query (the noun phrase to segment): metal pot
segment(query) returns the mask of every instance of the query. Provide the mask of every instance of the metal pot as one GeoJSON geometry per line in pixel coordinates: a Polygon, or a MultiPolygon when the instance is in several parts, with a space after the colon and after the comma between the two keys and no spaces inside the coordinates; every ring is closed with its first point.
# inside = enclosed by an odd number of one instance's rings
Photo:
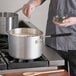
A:
{"type": "Polygon", "coordinates": [[[9,12],[0,12],[0,34],[7,34],[8,31],[14,28],[17,28],[18,26],[18,14],[9,12]]]}
{"type": "Polygon", "coordinates": [[[9,52],[10,56],[15,57],[13,58],[24,59],[29,59],[27,60],[31,59],[35,59],[41,56],[42,54],[43,43],[42,40],[43,42],[42,37],[43,33],[40,31],[36,29],[32,28],[16,28],[11,30],[10,30],[8,34],[9,48],[9,52]]]}

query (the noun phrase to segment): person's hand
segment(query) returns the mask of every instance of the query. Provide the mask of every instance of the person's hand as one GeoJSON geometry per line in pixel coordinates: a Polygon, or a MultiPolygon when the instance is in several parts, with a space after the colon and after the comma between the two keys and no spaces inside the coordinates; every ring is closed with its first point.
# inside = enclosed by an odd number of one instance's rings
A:
{"type": "Polygon", "coordinates": [[[61,23],[54,20],[53,21],[54,24],[58,26],[65,27],[72,26],[70,25],[76,24],[76,17],[70,17],[68,18],[63,20],[61,23]]]}
{"type": "Polygon", "coordinates": [[[23,6],[23,14],[28,17],[30,17],[34,11],[36,7],[36,5],[37,5],[35,0],[30,0],[28,3],[23,6]]]}

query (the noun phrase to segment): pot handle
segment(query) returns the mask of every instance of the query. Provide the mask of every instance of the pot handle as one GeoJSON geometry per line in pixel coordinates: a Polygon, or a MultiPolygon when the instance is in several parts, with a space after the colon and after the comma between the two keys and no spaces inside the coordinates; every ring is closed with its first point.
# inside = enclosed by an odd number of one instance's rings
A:
{"type": "Polygon", "coordinates": [[[59,37],[70,36],[73,34],[71,33],[65,33],[63,34],[53,34],[45,36],[45,38],[51,37],[51,38],[55,37],[59,37]]]}

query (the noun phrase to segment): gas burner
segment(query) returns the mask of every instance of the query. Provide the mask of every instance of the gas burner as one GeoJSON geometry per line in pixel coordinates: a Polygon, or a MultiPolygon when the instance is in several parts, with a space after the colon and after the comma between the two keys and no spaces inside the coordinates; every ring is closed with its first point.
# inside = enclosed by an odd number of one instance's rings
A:
{"type": "Polygon", "coordinates": [[[40,58],[32,60],[25,60],[15,59],[15,61],[11,63],[8,63],[8,69],[15,69],[24,68],[28,68],[41,67],[45,67],[46,66],[47,68],[48,64],[48,60],[47,60],[42,57],[40,57],[40,58]]]}
{"type": "Polygon", "coordinates": [[[13,62],[17,59],[15,59],[8,54],[8,52],[4,51],[1,50],[2,59],[3,57],[8,65],[8,63],[11,63],[13,62]]]}
{"type": "Polygon", "coordinates": [[[20,63],[24,62],[29,63],[30,62],[41,61],[45,61],[43,60],[47,61],[47,58],[43,55],[38,58],[29,60],[15,59],[17,63],[18,62],[20,63]]]}
{"type": "MultiPolygon", "coordinates": [[[[48,62],[47,58],[43,55],[40,57],[36,59],[32,60],[23,60],[14,58],[9,55],[7,51],[3,51],[6,49],[2,49],[1,51],[0,49],[1,56],[3,59],[7,67],[7,69],[15,69],[24,68],[28,68],[39,67],[43,67],[48,66],[48,62]]],[[[8,50],[8,49],[7,48],[7,50],[8,50]]]]}

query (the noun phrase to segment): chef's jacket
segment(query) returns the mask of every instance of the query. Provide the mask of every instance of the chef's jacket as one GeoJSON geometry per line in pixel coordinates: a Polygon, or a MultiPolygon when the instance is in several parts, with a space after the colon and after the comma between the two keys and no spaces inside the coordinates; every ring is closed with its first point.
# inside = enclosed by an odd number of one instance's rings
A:
{"type": "MultiPolygon", "coordinates": [[[[52,21],[53,19],[56,15],[64,17],[63,16],[71,17],[75,17],[76,15],[76,0],[50,0],[49,10],[48,15],[47,25],[46,30],[46,35],[55,34],[61,34],[68,33],[72,33],[72,35],[70,36],[64,36],[66,37],[62,36],[64,37],[50,38],[46,38],[45,40],[45,44],[57,50],[61,50],[65,51],[72,50],[76,50],[76,24],[72,25],[73,26],[64,27],[56,26],[52,21]]],[[[42,0],[42,3],[45,1],[47,0],[42,0]]]]}

